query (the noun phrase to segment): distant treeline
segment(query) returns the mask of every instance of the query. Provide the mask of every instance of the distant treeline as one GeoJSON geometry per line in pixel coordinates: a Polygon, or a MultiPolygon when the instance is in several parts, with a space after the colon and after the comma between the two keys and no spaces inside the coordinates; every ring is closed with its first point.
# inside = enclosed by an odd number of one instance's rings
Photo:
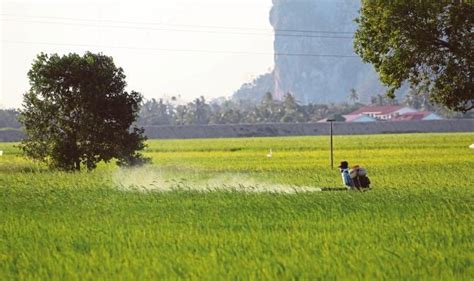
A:
{"type": "Polygon", "coordinates": [[[18,110],[14,109],[7,109],[3,110],[0,110],[0,128],[13,128],[17,129],[21,127],[21,125],[18,120],[18,116],[19,114],[18,110]]]}
{"type": "MultiPolygon", "coordinates": [[[[357,94],[354,90],[349,98],[350,102],[334,104],[312,104],[300,105],[291,94],[286,94],[281,101],[274,99],[271,93],[266,93],[260,101],[256,103],[246,99],[233,99],[229,100],[219,99],[207,102],[203,96],[185,104],[176,104],[174,99],[166,101],[162,99],[154,99],[146,101],[143,105],[140,114],[138,125],[142,126],[165,125],[192,125],[215,124],[247,124],[270,123],[313,123],[325,118],[331,117],[339,121],[344,121],[343,115],[350,113],[366,105],[358,102],[357,94]]],[[[416,109],[435,112],[446,118],[474,118],[474,112],[463,113],[448,111],[440,107],[430,104],[426,95],[421,95],[410,90],[402,102],[388,98],[384,95],[376,95],[371,98],[371,105],[396,105],[400,104],[412,107],[416,109]]]]}
{"type": "Polygon", "coordinates": [[[361,104],[350,104],[346,103],[342,104],[322,105],[315,104],[301,105],[297,103],[294,97],[290,94],[285,95],[282,101],[273,99],[272,93],[266,93],[260,102],[256,103],[246,100],[215,100],[211,102],[207,102],[204,97],[197,98],[193,101],[186,104],[175,104],[173,100],[165,101],[162,99],[157,100],[153,99],[145,102],[141,110],[138,125],[142,126],[163,125],[192,125],[215,124],[235,124],[244,123],[248,124],[267,123],[291,123],[316,122],[330,115],[340,116],[355,110],[361,106],[361,104]]]}
{"type": "MultiPolygon", "coordinates": [[[[198,98],[191,102],[180,105],[174,97],[168,100],[160,99],[153,99],[144,101],[136,124],[140,126],[179,125],[231,124],[287,123],[313,123],[325,118],[330,117],[340,121],[344,120],[342,116],[356,110],[365,105],[358,102],[357,94],[354,90],[349,98],[350,102],[335,104],[309,104],[305,105],[299,104],[291,94],[286,94],[282,100],[275,100],[271,93],[266,93],[258,103],[245,99],[216,99],[209,102],[203,97],[198,98]]],[[[400,104],[423,110],[435,112],[446,118],[474,118],[474,111],[463,113],[449,111],[429,103],[427,96],[409,91],[401,103],[381,95],[371,97],[371,104],[377,105],[400,104]]],[[[20,128],[21,124],[18,121],[19,110],[14,109],[0,110],[0,128],[20,128]]]]}

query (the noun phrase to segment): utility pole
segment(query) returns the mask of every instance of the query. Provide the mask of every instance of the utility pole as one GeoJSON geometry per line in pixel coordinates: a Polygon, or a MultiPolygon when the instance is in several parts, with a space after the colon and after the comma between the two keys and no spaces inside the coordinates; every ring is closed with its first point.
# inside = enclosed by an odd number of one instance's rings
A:
{"type": "Polygon", "coordinates": [[[334,169],[333,150],[333,122],[337,120],[333,119],[327,119],[327,122],[330,122],[330,159],[331,169],[334,169]]]}

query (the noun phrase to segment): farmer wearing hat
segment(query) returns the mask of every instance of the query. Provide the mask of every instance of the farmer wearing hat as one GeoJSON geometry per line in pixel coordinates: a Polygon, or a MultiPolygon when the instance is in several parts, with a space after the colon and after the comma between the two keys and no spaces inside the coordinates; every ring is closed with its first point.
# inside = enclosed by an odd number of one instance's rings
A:
{"type": "Polygon", "coordinates": [[[354,187],[353,181],[352,180],[350,176],[349,170],[349,166],[347,161],[342,161],[339,166],[342,178],[343,184],[349,189],[353,189],[354,187]]]}
{"type": "Polygon", "coordinates": [[[370,190],[370,179],[368,178],[366,169],[358,165],[353,166],[350,170],[347,161],[342,161],[338,167],[340,168],[343,183],[349,190],[353,190],[364,191],[370,190]]]}

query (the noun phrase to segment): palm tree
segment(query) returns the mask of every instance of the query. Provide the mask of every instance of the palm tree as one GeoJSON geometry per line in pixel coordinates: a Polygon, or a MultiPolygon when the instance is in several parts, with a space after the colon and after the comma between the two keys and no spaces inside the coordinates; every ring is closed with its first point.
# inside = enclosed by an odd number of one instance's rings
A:
{"type": "Polygon", "coordinates": [[[353,102],[355,103],[359,101],[359,95],[355,89],[353,88],[350,89],[349,99],[353,102]]]}

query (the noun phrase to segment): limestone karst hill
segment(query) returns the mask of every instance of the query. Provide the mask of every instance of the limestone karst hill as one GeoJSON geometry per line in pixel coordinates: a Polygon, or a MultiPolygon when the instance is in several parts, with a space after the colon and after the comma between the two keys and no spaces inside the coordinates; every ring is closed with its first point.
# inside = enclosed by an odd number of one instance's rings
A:
{"type": "Polygon", "coordinates": [[[274,97],[281,98],[286,92],[291,92],[300,103],[327,103],[348,101],[348,95],[351,88],[355,89],[359,94],[361,101],[368,101],[371,95],[382,93],[383,89],[372,66],[364,63],[357,57],[342,57],[346,56],[356,56],[353,50],[353,33],[357,27],[354,20],[357,16],[360,2],[352,0],[273,0],[273,6],[270,12],[270,22],[275,30],[274,49],[275,54],[273,71],[258,77],[255,81],[246,84],[234,94],[234,98],[241,98],[260,99],[266,90],[274,93],[274,97]],[[335,57],[319,56],[290,56],[285,54],[337,55],[335,57]]]}

